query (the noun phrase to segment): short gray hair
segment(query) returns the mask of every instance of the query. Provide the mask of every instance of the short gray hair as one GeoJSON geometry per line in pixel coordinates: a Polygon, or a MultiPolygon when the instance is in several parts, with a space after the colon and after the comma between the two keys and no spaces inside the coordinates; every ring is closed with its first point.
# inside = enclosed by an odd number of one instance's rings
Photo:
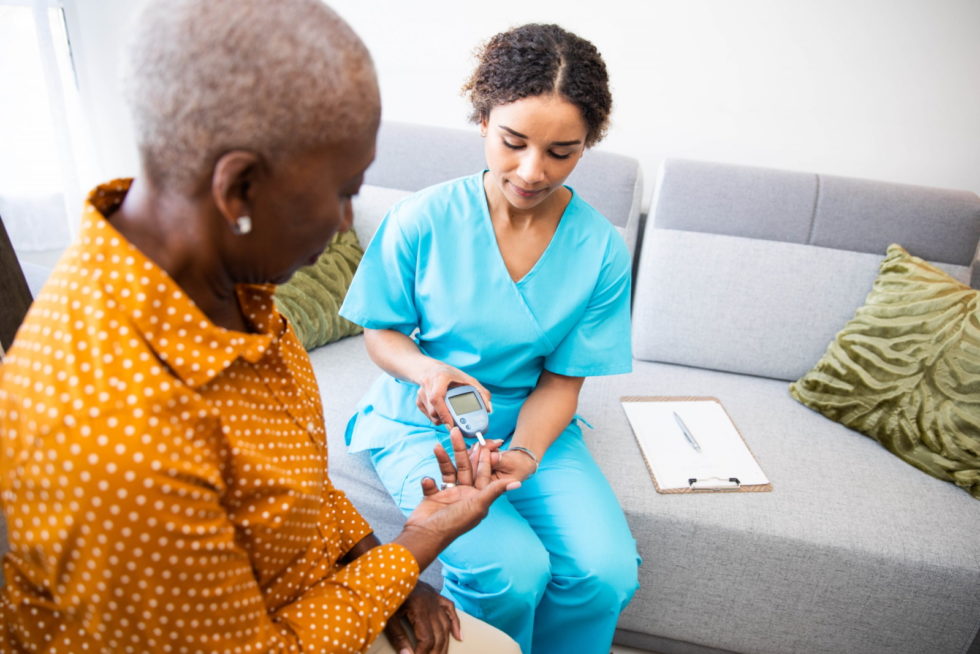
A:
{"type": "Polygon", "coordinates": [[[341,17],[319,0],[149,0],[135,28],[124,67],[124,88],[135,126],[143,172],[157,184],[187,189],[207,173],[222,154],[234,149],[250,150],[272,162],[301,149],[337,143],[376,125],[380,103],[374,66],[365,45],[341,17]]]}

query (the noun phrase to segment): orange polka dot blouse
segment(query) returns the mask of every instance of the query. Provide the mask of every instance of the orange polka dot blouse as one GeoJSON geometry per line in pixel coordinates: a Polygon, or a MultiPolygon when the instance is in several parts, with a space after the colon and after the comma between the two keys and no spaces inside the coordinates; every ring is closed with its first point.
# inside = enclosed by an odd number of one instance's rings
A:
{"type": "Polygon", "coordinates": [[[392,544],[375,547],[345,566],[339,559],[372,530],[327,476],[327,450],[320,398],[308,357],[272,303],[272,286],[239,286],[239,300],[256,333],[230,332],[211,323],[167,274],[135,249],[104,219],[122,202],[130,181],[118,180],[93,190],[86,206],[79,241],[69,249],[33,305],[0,372],[0,489],[11,548],[4,561],[6,587],[0,597],[0,650],[70,652],[353,652],[365,650],[415,585],[419,567],[406,548],[392,544]]]}

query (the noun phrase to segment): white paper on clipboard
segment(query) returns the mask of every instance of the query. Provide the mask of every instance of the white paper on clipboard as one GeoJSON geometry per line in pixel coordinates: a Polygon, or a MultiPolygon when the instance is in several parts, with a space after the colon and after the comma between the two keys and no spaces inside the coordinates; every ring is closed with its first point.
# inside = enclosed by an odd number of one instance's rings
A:
{"type": "Polygon", "coordinates": [[[716,398],[654,398],[622,397],[622,404],[658,490],[665,493],[698,490],[771,490],[770,482],[721,403],[716,398]],[[675,413],[681,418],[701,447],[700,453],[689,443],[674,417],[675,413]]]}

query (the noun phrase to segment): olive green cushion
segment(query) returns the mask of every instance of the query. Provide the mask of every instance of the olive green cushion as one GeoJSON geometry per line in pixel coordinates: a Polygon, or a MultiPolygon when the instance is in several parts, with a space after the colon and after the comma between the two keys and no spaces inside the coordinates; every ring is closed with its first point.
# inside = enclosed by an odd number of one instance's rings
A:
{"type": "Polygon", "coordinates": [[[958,484],[980,500],[980,293],[896,245],[890,246],[866,302],[831,342],[822,358],[811,371],[789,386],[791,395],[803,404],[848,427],[864,433],[907,462],[935,477],[958,484]]]}
{"type": "Polygon", "coordinates": [[[362,327],[339,316],[338,311],[363,254],[363,250],[353,229],[337,234],[316,262],[297,271],[288,282],[279,286],[274,294],[277,307],[292,325],[302,345],[308,350],[363,331],[362,327]]]}

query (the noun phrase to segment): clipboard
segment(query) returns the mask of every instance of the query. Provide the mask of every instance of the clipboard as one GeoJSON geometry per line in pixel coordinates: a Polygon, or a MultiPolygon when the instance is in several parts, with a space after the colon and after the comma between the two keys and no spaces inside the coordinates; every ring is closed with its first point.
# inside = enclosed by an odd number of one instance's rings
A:
{"type": "Polygon", "coordinates": [[[733,492],[772,492],[772,485],[761,468],[734,422],[717,398],[693,396],[625,396],[620,399],[657,492],[662,494],[733,492]],[[674,416],[675,412],[693,437],[700,451],[686,438],[682,428],[674,416]]]}

